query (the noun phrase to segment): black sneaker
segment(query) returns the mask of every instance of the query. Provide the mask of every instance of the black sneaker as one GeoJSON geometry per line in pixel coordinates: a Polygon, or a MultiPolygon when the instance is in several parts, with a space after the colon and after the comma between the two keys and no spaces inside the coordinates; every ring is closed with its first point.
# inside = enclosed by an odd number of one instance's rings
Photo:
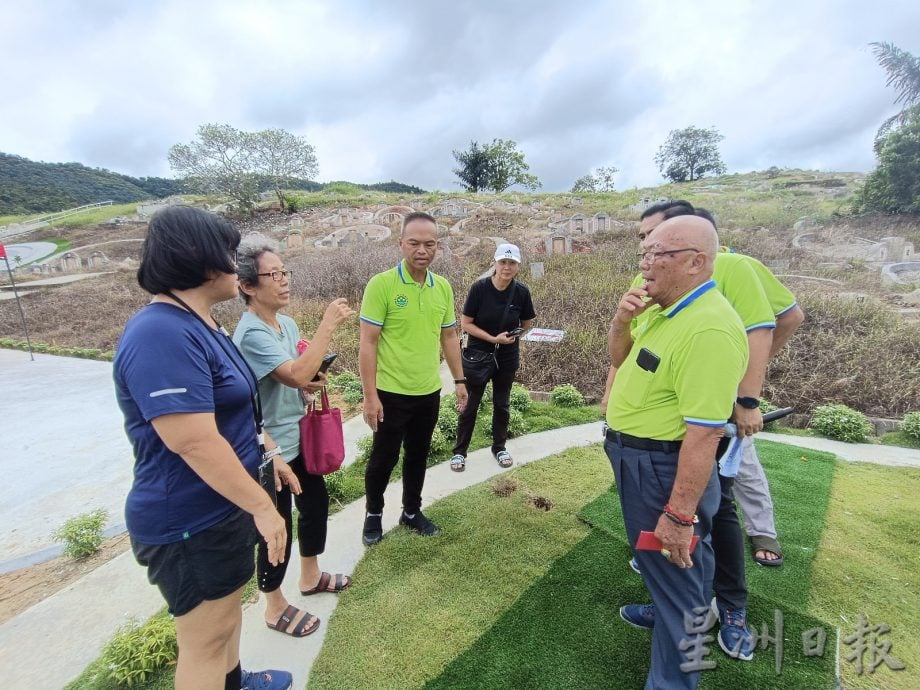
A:
{"type": "Polygon", "coordinates": [[[363,528],[362,541],[365,546],[375,545],[381,541],[383,536],[382,523],[382,516],[378,515],[366,515],[363,528]]]}
{"type": "Polygon", "coordinates": [[[409,519],[404,511],[400,517],[399,524],[403,525],[424,536],[436,536],[440,534],[440,530],[435,524],[425,517],[423,513],[419,510],[415,514],[413,518],[409,519]]]}

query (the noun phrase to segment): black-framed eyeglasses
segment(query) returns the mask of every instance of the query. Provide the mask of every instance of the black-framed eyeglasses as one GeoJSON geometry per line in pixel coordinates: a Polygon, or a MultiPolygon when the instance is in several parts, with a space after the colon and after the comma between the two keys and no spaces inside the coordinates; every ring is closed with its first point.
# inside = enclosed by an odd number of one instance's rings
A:
{"type": "Polygon", "coordinates": [[[239,257],[239,253],[237,248],[235,248],[230,251],[230,257],[233,264],[237,265],[239,261],[238,262],[239,257]]]}
{"type": "Polygon", "coordinates": [[[699,252],[700,250],[693,248],[683,248],[679,249],[662,251],[649,251],[636,253],[636,256],[639,262],[645,261],[649,264],[654,264],[658,257],[666,255],[672,255],[683,252],[690,251],[699,252]]]}
{"type": "Polygon", "coordinates": [[[283,278],[291,279],[294,271],[290,270],[272,270],[274,271],[263,273],[259,273],[255,275],[262,277],[266,277],[270,276],[274,282],[280,282],[283,278]]]}

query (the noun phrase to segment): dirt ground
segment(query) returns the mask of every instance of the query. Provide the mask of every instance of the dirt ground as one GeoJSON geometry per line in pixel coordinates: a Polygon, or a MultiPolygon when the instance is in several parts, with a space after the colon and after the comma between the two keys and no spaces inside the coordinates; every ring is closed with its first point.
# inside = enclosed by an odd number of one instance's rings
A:
{"type": "Polygon", "coordinates": [[[105,540],[96,554],[84,559],[76,560],[63,556],[32,566],[0,575],[0,624],[4,623],[35,604],[54,594],[125,551],[131,546],[127,533],[105,540]]]}

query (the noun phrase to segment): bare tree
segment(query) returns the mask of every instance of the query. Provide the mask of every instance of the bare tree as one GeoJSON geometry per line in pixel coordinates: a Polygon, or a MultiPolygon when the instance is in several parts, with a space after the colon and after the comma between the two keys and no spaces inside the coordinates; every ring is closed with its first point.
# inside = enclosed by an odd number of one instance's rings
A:
{"type": "Polygon", "coordinates": [[[310,179],[317,174],[318,168],[313,147],[303,138],[280,129],[268,129],[256,132],[245,132],[225,124],[206,124],[198,127],[196,140],[188,144],[177,144],[170,148],[168,157],[171,168],[184,176],[187,185],[196,191],[227,195],[246,211],[251,212],[260,189],[267,184],[276,194],[283,210],[285,205],[281,187],[295,180],[310,179]]]}

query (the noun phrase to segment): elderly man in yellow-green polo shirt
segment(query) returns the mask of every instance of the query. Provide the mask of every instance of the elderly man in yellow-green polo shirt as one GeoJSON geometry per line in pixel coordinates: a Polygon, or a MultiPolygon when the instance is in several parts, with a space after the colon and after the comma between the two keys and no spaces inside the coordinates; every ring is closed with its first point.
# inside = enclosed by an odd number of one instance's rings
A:
{"type": "MultiPolygon", "coordinates": [[[[711,279],[719,239],[711,222],[695,216],[682,216],[662,222],[651,239],[640,245],[640,266],[645,284],[630,289],[620,301],[610,327],[609,346],[613,365],[618,367],[607,409],[608,432],[604,447],[615,472],[628,539],[635,547],[640,531],[652,531],[662,544],[662,551],[636,551],[640,569],[655,606],[651,664],[646,688],[695,688],[701,669],[688,655],[684,615],[692,617],[707,609],[714,557],[708,534],[721,499],[715,460],[716,448],[726,420],[731,415],[739,384],[748,364],[748,348],[744,328],[739,317],[711,279]],[[631,324],[642,313],[639,329],[631,332],[631,324]],[[690,555],[694,533],[701,539],[690,555]]],[[[620,615],[641,617],[643,606],[624,606],[620,615]]]]}
{"type": "Polygon", "coordinates": [[[383,538],[382,517],[385,490],[402,446],[405,450],[403,465],[403,512],[398,522],[425,536],[436,536],[440,529],[421,512],[421,497],[431,440],[440,408],[440,354],[441,350],[454,377],[459,410],[464,409],[468,395],[463,374],[456,324],[453,290],[447,280],[428,270],[438,248],[437,226],[434,218],[427,213],[415,212],[406,215],[398,244],[404,259],[395,267],[372,277],[365,289],[360,312],[359,368],[364,395],[363,418],[374,432],[372,449],[365,474],[366,512],[362,540],[365,545],[374,545],[383,538]]]}

